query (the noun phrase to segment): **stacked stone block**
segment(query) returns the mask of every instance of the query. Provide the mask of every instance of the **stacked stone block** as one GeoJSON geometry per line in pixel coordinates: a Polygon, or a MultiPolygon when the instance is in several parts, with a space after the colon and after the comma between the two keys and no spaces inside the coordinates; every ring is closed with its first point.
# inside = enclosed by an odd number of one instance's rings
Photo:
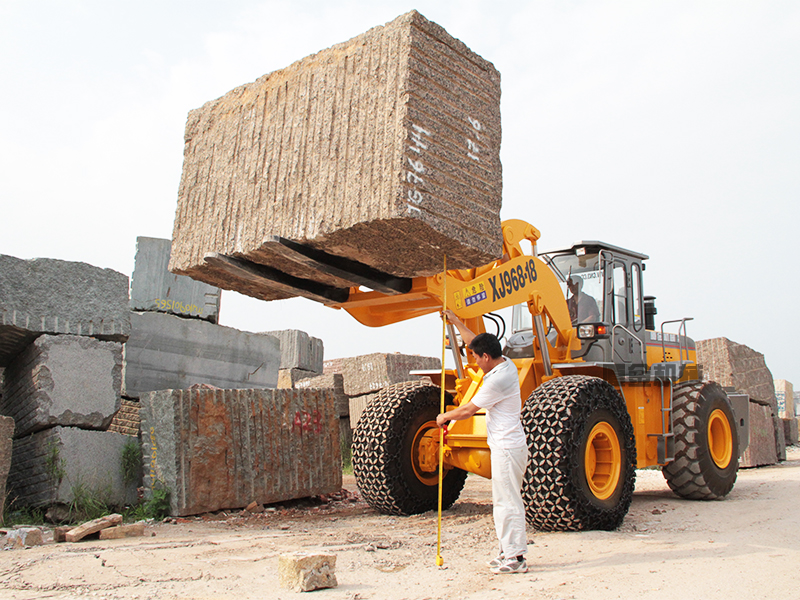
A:
{"type": "Polygon", "coordinates": [[[150,494],[157,485],[164,485],[170,492],[172,515],[186,515],[218,510],[244,507],[254,501],[263,504],[334,492],[341,489],[341,459],[333,394],[327,390],[195,390],[168,390],[144,394],[141,399],[145,485],[150,494]]]}
{"type": "Polygon", "coordinates": [[[195,384],[208,384],[221,388],[272,388],[276,387],[280,353],[279,343],[276,338],[212,324],[200,319],[189,319],[161,313],[135,313],[131,314],[132,332],[125,348],[125,382],[124,395],[128,398],[138,398],[146,392],[168,389],[185,389],[195,384]]]}
{"type": "Polygon", "coordinates": [[[293,384],[294,388],[301,389],[329,390],[333,393],[335,410],[339,426],[339,435],[342,448],[349,448],[352,444],[352,429],[350,425],[349,414],[349,399],[344,390],[344,382],[343,375],[336,373],[331,373],[305,378],[293,384]]]}
{"type": "Polygon", "coordinates": [[[361,414],[376,392],[389,385],[421,378],[409,373],[414,370],[441,370],[441,361],[437,358],[426,357],[396,353],[375,353],[355,357],[332,359],[324,362],[324,374],[340,373],[343,377],[344,392],[349,398],[349,415],[351,428],[355,429],[361,414]]]}
{"type": "Polygon", "coordinates": [[[130,307],[133,311],[153,311],[203,319],[213,323],[218,323],[221,290],[218,288],[184,276],[169,273],[168,267],[172,240],[146,237],[137,237],[135,267],[131,278],[130,307]]]}
{"type": "Polygon", "coordinates": [[[135,437],[139,435],[140,431],[139,401],[123,399],[119,410],[114,416],[108,428],[109,431],[135,437]]]}
{"type": "Polygon", "coordinates": [[[10,417],[4,416],[0,416],[0,526],[3,522],[6,482],[11,465],[12,455],[12,440],[14,432],[14,420],[10,417]]]}
{"type": "Polygon", "coordinates": [[[120,405],[122,362],[122,344],[73,335],[41,335],[7,366],[7,383],[0,405],[0,413],[13,417],[16,424],[16,438],[57,425],[98,430],[106,429],[120,405]]]}
{"type": "Polygon", "coordinates": [[[321,339],[313,337],[302,331],[296,330],[267,331],[262,334],[277,338],[280,343],[281,356],[278,377],[278,388],[292,388],[296,382],[309,377],[313,377],[322,373],[323,367],[324,345],[321,339]]]}
{"type": "Polygon", "coordinates": [[[715,381],[725,387],[730,387],[749,395],[750,438],[748,448],[742,455],[740,467],[753,467],[774,464],[780,460],[785,460],[785,441],[783,424],[778,416],[778,407],[772,375],[765,362],[764,355],[748,347],[724,338],[697,341],[697,359],[705,379],[715,381]]]}
{"type": "Polygon", "coordinates": [[[445,253],[451,269],[482,265],[500,256],[502,244],[499,214],[502,194],[500,104],[500,76],[494,66],[414,10],[386,24],[264,76],[190,112],[185,131],[184,162],[173,234],[170,271],[266,300],[290,297],[294,294],[203,261],[206,253],[217,253],[243,259],[305,279],[345,288],[352,284],[300,262],[287,263],[273,237],[278,236],[336,256],[354,260],[393,275],[407,277],[439,273],[445,253]]]}
{"type": "Polygon", "coordinates": [[[119,506],[136,501],[136,485],[126,486],[122,480],[121,461],[123,447],[131,438],[121,434],[104,431],[92,431],[69,427],[54,427],[15,439],[13,443],[14,458],[8,478],[8,494],[10,499],[21,505],[36,507],[49,506],[55,504],[70,504],[81,490],[86,490],[111,504],[119,506]]]}

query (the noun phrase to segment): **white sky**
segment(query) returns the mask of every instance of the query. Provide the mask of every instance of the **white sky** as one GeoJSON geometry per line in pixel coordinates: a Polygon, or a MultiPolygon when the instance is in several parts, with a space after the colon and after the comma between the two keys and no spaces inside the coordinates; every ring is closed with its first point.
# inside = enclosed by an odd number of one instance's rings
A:
{"type": "MultiPolygon", "coordinates": [[[[24,258],[45,257],[79,261],[132,274],[136,236],[171,238],[182,160],[184,122],[188,111],[270,71],[416,9],[496,65],[502,76],[504,218],[523,218],[542,230],[540,249],[560,247],[581,239],[599,239],[649,254],[644,293],[657,296],[658,320],[693,316],[688,333],[696,339],[724,336],[764,353],[774,376],[800,384],[795,334],[800,329],[798,269],[794,262],[800,185],[800,3],[789,1],[668,2],[421,0],[415,3],[372,0],[343,2],[230,0],[226,1],[0,0],[0,253],[24,258]]],[[[327,359],[381,350],[440,356],[441,325],[437,316],[379,329],[368,329],[346,315],[301,299],[268,303],[223,293],[221,323],[250,331],[297,328],[324,339],[327,359]]]]}

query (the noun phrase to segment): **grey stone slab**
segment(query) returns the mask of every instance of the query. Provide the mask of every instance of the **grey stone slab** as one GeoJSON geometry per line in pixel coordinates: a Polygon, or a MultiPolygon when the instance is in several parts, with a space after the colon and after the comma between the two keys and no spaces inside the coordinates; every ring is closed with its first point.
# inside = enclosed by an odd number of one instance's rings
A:
{"type": "Polygon", "coordinates": [[[221,509],[242,508],[253,502],[263,504],[340,491],[342,480],[339,424],[330,390],[223,390],[194,389],[161,391],[144,394],[141,399],[145,490],[148,495],[158,485],[170,490],[172,515],[196,514],[221,509]]]}
{"type": "Polygon", "coordinates": [[[476,267],[498,258],[502,251],[500,212],[502,192],[500,97],[500,76],[494,66],[414,10],[350,40],[317,53],[235,89],[189,114],[185,132],[184,162],[173,234],[171,271],[266,300],[289,297],[293,295],[203,261],[210,252],[247,259],[310,280],[341,286],[342,280],[307,265],[287,264],[270,237],[278,236],[403,277],[440,273],[445,252],[449,268],[476,267]]]}
{"type": "Polygon", "coordinates": [[[71,503],[81,488],[116,507],[136,501],[136,485],[126,485],[122,480],[121,458],[124,445],[135,438],[112,432],[86,430],[69,427],[54,427],[14,440],[12,465],[8,478],[9,498],[15,500],[19,505],[37,507],[71,503]]]}
{"type": "MultiPolygon", "coordinates": [[[[409,374],[413,370],[437,370],[441,368],[441,360],[437,358],[397,353],[375,353],[367,355],[326,360],[324,364],[324,373],[341,373],[344,378],[344,391],[349,396],[358,396],[377,391],[389,385],[406,381],[417,380],[421,377],[409,374]]],[[[353,407],[351,402],[351,411],[353,407]]]]}
{"type": "Polygon", "coordinates": [[[40,335],[23,352],[13,359],[7,368],[0,405],[0,413],[13,417],[16,423],[15,437],[21,437],[30,433],[58,425],[100,430],[105,429],[120,406],[122,382],[122,344],[73,335],[40,335]]]}
{"type": "Polygon", "coordinates": [[[132,328],[130,338],[125,346],[124,395],[135,399],[145,392],[168,389],[185,389],[195,384],[205,383],[220,388],[238,389],[243,388],[274,388],[277,384],[280,350],[278,340],[274,337],[241,331],[195,319],[188,319],[161,313],[142,313],[132,312],[131,317],[132,328]]]}
{"type": "Polygon", "coordinates": [[[299,369],[319,374],[323,372],[324,345],[322,340],[311,336],[306,332],[298,330],[266,331],[262,334],[276,337],[280,341],[281,357],[280,369],[299,369]]]}
{"type": "Polygon", "coordinates": [[[213,323],[218,323],[221,292],[220,288],[180,275],[175,275],[168,270],[172,240],[138,236],[134,271],[131,278],[130,307],[132,311],[155,311],[200,318],[213,323]]]}
{"type": "Polygon", "coordinates": [[[26,260],[0,254],[0,366],[4,366],[39,335],[44,333],[89,336],[104,340],[125,342],[130,330],[128,288],[128,277],[110,269],[103,269],[83,263],[41,258],[26,260]]]}

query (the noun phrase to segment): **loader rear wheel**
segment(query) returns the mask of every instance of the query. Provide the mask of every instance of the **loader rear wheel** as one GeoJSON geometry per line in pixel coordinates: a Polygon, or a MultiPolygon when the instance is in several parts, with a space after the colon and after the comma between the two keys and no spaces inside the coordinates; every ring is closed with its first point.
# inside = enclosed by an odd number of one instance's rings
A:
{"type": "Polygon", "coordinates": [[[730,492],[737,478],[738,466],[738,439],[736,423],[732,408],[726,394],[719,385],[713,382],[687,384],[675,389],[673,403],[673,429],[675,444],[675,456],[673,461],[663,467],[662,472],[670,488],[681,497],[698,500],[712,500],[722,498],[730,492]]]}
{"type": "MultiPolygon", "coordinates": [[[[440,408],[440,388],[420,381],[396,384],[381,390],[365,409],[360,418],[353,436],[352,455],[354,475],[362,496],[369,505],[384,514],[404,515],[415,514],[438,509],[438,472],[424,471],[419,460],[419,445],[426,437],[425,433],[437,429],[435,420],[440,408]]],[[[461,469],[451,468],[444,473],[442,496],[443,509],[449,508],[457,499],[464,485],[467,473],[461,469]]]]}
{"type": "Polygon", "coordinates": [[[523,483],[523,498],[525,502],[527,522],[539,531],[613,530],[621,524],[630,506],[635,480],[636,449],[633,428],[623,399],[613,387],[602,379],[585,376],[564,376],[545,382],[532,393],[523,408],[522,417],[530,452],[529,464],[523,483]]]}

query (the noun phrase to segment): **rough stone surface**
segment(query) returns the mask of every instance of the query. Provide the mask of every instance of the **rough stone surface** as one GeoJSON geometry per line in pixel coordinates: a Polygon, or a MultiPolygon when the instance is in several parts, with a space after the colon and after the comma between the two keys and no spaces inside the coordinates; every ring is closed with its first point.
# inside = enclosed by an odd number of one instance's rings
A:
{"type": "Polygon", "coordinates": [[[351,429],[355,430],[361,415],[367,406],[378,394],[364,394],[359,396],[353,396],[349,398],[349,416],[351,429]]]}
{"type": "Polygon", "coordinates": [[[145,494],[150,494],[155,486],[162,485],[170,490],[172,515],[188,515],[223,509],[242,508],[254,501],[264,504],[339,491],[342,483],[339,429],[335,413],[333,394],[328,390],[219,390],[195,389],[191,390],[168,390],[144,394],[141,399],[142,434],[145,494]]]}
{"type": "Polygon", "coordinates": [[[333,390],[337,415],[339,418],[349,416],[349,399],[344,390],[344,378],[342,374],[336,373],[329,373],[307,378],[297,381],[293,386],[298,389],[328,389],[333,390]]]}
{"type": "Polygon", "coordinates": [[[774,384],[778,414],[779,418],[795,418],[794,392],[792,383],[786,380],[775,380],[774,384]]]}
{"type": "Polygon", "coordinates": [[[110,269],[103,269],[83,263],[41,258],[26,260],[0,254],[0,366],[5,366],[41,333],[88,336],[124,343],[130,331],[128,290],[128,277],[110,269]]]}
{"type": "Polygon", "coordinates": [[[335,573],[336,556],[331,554],[314,554],[302,551],[297,551],[292,553],[280,555],[278,564],[279,580],[281,588],[299,592],[305,592],[319,589],[336,587],[338,584],[335,573]]]}
{"type": "Polygon", "coordinates": [[[103,540],[108,539],[119,539],[131,537],[140,537],[144,535],[145,529],[145,524],[141,522],[131,524],[114,526],[103,529],[99,532],[99,539],[103,540]]]}
{"type": "Polygon", "coordinates": [[[131,278],[130,309],[136,311],[156,311],[203,319],[214,323],[218,323],[221,290],[217,287],[183,276],[170,273],[168,269],[171,247],[171,240],[138,236],[134,271],[131,278]]]}
{"type": "Polygon", "coordinates": [[[776,453],[778,461],[786,461],[786,444],[783,425],[781,419],[774,415],[772,417],[776,443],[776,453]]]}
{"type": "Polygon", "coordinates": [[[112,419],[107,430],[135,437],[139,435],[140,431],[139,401],[123,399],[120,408],[112,419]]]}
{"type": "Polygon", "coordinates": [[[784,433],[784,437],[786,445],[794,445],[800,443],[800,434],[798,425],[798,418],[794,417],[792,418],[783,418],[782,421],[784,433]]]}
{"type": "Polygon", "coordinates": [[[107,428],[120,405],[123,347],[121,343],[102,341],[88,337],[68,335],[41,335],[10,363],[6,370],[3,396],[0,400],[0,413],[13,417],[16,424],[15,437],[21,437],[33,432],[58,425],[101,430],[107,428]]]}
{"type": "Polygon", "coordinates": [[[6,494],[6,481],[10,469],[12,457],[12,440],[14,432],[14,422],[13,418],[5,416],[0,416],[0,524],[3,524],[4,505],[6,494]]]}
{"type": "Polygon", "coordinates": [[[280,369],[298,369],[320,374],[323,370],[324,345],[321,339],[310,336],[306,332],[297,330],[274,331],[263,332],[264,335],[269,335],[277,338],[280,343],[281,356],[280,369]]]}
{"type": "Polygon", "coordinates": [[[110,504],[120,506],[134,502],[136,498],[136,486],[126,486],[122,479],[121,468],[121,456],[123,447],[131,438],[114,432],[94,431],[63,427],[54,427],[14,440],[12,463],[8,478],[9,499],[15,498],[21,506],[41,507],[56,504],[68,504],[74,500],[76,490],[82,487],[97,495],[110,504]]]}
{"type": "Polygon", "coordinates": [[[742,455],[740,462],[740,466],[745,468],[776,464],[778,458],[777,451],[776,433],[770,407],[754,402],[750,402],[750,436],[749,445],[742,455]]]}
{"type": "Polygon", "coordinates": [[[410,370],[435,370],[441,368],[441,361],[437,358],[399,354],[374,353],[355,357],[334,359],[325,361],[324,366],[324,374],[341,373],[344,378],[344,392],[349,396],[357,396],[377,391],[391,384],[420,379],[420,377],[410,375],[410,370]]]}
{"type": "Polygon", "coordinates": [[[25,527],[26,528],[20,528],[9,531],[6,536],[6,545],[17,548],[21,548],[35,546],[44,544],[43,536],[41,529],[25,527]]]}
{"type": "Polygon", "coordinates": [[[146,392],[169,389],[185,389],[195,384],[204,383],[227,389],[250,388],[272,388],[276,386],[280,353],[278,340],[274,337],[241,331],[213,324],[197,319],[187,319],[160,313],[131,313],[132,332],[125,349],[124,396],[136,399],[146,392]]]}
{"type": "Polygon", "coordinates": [[[498,258],[503,243],[499,216],[502,192],[500,104],[500,76],[495,67],[414,10],[388,23],[237,88],[189,114],[185,132],[184,162],[173,234],[171,271],[266,300],[289,297],[291,293],[255,283],[203,262],[209,251],[234,256],[282,270],[295,276],[346,288],[353,284],[279,257],[269,236],[279,236],[401,276],[433,275],[441,270],[443,252],[451,268],[474,267],[498,258]]]}
{"type": "Polygon", "coordinates": [[[702,367],[703,377],[708,380],[715,381],[724,387],[731,387],[747,393],[752,401],[769,406],[777,414],[777,407],[773,379],[762,354],[746,346],[724,338],[714,338],[697,342],[697,360],[702,367]]]}

